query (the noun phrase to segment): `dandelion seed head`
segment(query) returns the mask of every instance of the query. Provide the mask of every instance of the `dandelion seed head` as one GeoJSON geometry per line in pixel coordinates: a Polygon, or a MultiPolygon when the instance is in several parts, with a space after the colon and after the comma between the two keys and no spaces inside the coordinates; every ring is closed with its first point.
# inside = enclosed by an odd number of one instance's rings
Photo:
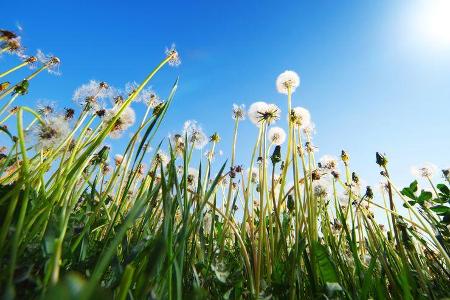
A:
{"type": "Polygon", "coordinates": [[[174,150],[176,154],[176,155],[181,156],[183,155],[185,146],[184,139],[182,135],[180,134],[172,134],[174,135],[169,135],[169,139],[174,150]]]}
{"type": "Polygon", "coordinates": [[[252,167],[251,171],[249,167],[248,169],[247,167],[246,172],[249,176],[250,174],[250,180],[252,183],[256,183],[258,182],[259,174],[259,169],[255,167],[252,167]]]}
{"type": "Polygon", "coordinates": [[[305,126],[302,128],[304,133],[309,136],[311,136],[316,133],[316,127],[314,123],[312,122],[311,122],[306,126],[305,126]]]}
{"type": "Polygon", "coordinates": [[[333,171],[337,169],[338,163],[338,161],[336,157],[331,155],[325,155],[321,157],[318,164],[320,168],[325,169],[329,171],[333,171]]]}
{"type": "Polygon", "coordinates": [[[36,148],[39,150],[45,150],[57,147],[66,139],[70,132],[70,128],[69,124],[66,119],[62,116],[50,116],[44,119],[44,124],[39,123],[38,125],[34,126],[31,132],[33,137],[36,141],[36,148]]]}
{"type": "Polygon", "coordinates": [[[152,166],[151,167],[152,169],[159,168],[159,167],[161,164],[164,168],[167,167],[168,163],[170,162],[170,158],[163,150],[159,149],[156,153],[152,162],[152,166]]]}
{"type": "Polygon", "coordinates": [[[155,108],[161,104],[164,102],[160,99],[160,98],[153,90],[149,89],[144,89],[138,96],[146,105],[154,109],[155,108]]]}
{"type": "Polygon", "coordinates": [[[290,89],[291,93],[294,93],[297,87],[299,86],[300,82],[300,78],[296,72],[287,70],[278,76],[276,81],[276,85],[278,92],[284,94],[288,94],[288,90],[290,89]]]}
{"type": "MultiPolygon", "coordinates": [[[[115,122],[111,131],[108,135],[112,138],[117,138],[121,137],[122,133],[134,124],[135,120],[135,113],[132,108],[128,106],[124,110],[120,116],[115,122]]],[[[107,110],[106,111],[104,117],[104,121],[105,127],[109,125],[117,114],[120,109],[121,108],[116,106],[112,108],[107,110]]]]}
{"type": "Polygon", "coordinates": [[[165,53],[167,57],[170,57],[170,59],[168,63],[171,66],[178,66],[181,64],[181,60],[178,52],[175,47],[175,44],[172,44],[170,49],[168,48],[166,48],[165,53]]]}
{"type": "Polygon", "coordinates": [[[276,145],[280,145],[284,143],[286,139],[286,133],[283,128],[279,127],[271,127],[268,132],[268,137],[271,142],[276,145]]]}
{"type": "Polygon", "coordinates": [[[239,105],[237,104],[233,104],[232,114],[232,118],[235,120],[242,121],[240,120],[245,120],[245,116],[246,114],[245,109],[245,105],[243,104],[239,105]]]}
{"type": "Polygon", "coordinates": [[[183,136],[187,136],[189,142],[193,144],[194,148],[199,149],[201,149],[207,144],[208,140],[206,135],[197,121],[193,120],[189,120],[184,123],[183,130],[183,136]]]}
{"type": "Polygon", "coordinates": [[[120,154],[116,154],[114,157],[114,161],[116,166],[118,166],[123,162],[124,158],[124,156],[120,154]]]}
{"type": "Polygon", "coordinates": [[[92,80],[87,83],[82,85],[76,89],[72,98],[73,101],[81,105],[85,109],[92,111],[96,111],[102,108],[103,104],[101,100],[112,97],[114,90],[103,82],[99,82],[95,80],[92,80]]]}
{"type": "Polygon", "coordinates": [[[188,168],[188,172],[186,176],[187,180],[187,184],[192,187],[197,185],[198,179],[198,173],[199,171],[197,169],[190,167],[188,168]]]}
{"type": "Polygon", "coordinates": [[[42,50],[38,49],[36,55],[37,60],[41,63],[45,65],[47,65],[47,71],[52,74],[56,75],[60,75],[59,68],[59,66],[61,62],[59,58],[51,54],[45,54],[42,50]]]}
{"type": "Polygon", "coordinates": [[[302,107],[295,107],[291,109],[291,111],[289,117],[292,123],[298,125],[302,128],[304,128],[310,125],[311,121],[311,119],[310,112],[306,109],[302,107]]]}
{"type": "Polygon", "coordinates": [[[260,101],[253,103],[249,108],[248,112],[248,116],[251,122],[256,125],[260,127],[260,123],[261,119],[260,119],[262,112],[264,112],[267,108],[268,104],[267,103],[262,101],[260,101]]]}
{"type": "Polygon", "coordinates": [[[412,166],[410,169],[413,176],[420,178],[420,177],[431,178],[433,177],[437,170],[437,166],[431,163],[427,162],[419,166],[412,166]]]}
{"type": "Polygon", "coordinates": [[[14,37],[16,38],[7,39],[0,42],[0,47],[1,49],[5,49],[7,53],[11,54],[15,54],[22,58],[26,57],[25,56],[24,52],[25,50],[21,43],[21,38],[19,37],[14,37]]]}

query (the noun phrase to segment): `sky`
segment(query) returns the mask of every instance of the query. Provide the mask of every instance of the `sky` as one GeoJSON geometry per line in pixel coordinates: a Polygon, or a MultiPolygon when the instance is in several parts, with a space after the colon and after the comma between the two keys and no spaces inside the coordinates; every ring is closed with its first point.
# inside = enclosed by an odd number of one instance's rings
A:
{"type": "MultiPolygon", "coordinates": [[[[411,182],[410,166],[429,161],[441,168],[450,168],[449,149],[450,71],[450,1],[395,1],[389,0],[367,1],[260,1],[6,1],[2,6],[1,28],[17,30],[20,26],[23,43],[31,55],[38,49],[55,54],[61,59],[61,77],[43,73],[31,82],[29,94],[19,99],[17,103],[33,106],[37,101],[48,100],[55,101],[60,109],[76,106],[71,100],[75,88],[92,79],[103,81],[120,88],[130,81],[140,82],[163,58],[165,49],[175,42],[183,63],[177,68],[165,67],[150,84],[163,98],[167,96],[174,81],[179,77],[179,88],[160,131],[161,137],[181,130],[185,120],[196,119],[209,135],[218,131],[222,138],[218,148],[225,152],[220,162],[230,155],[233,125],[231,110],[233,103],[249,105],[257,100],[278,104],[285,115],[287,107],[286,97],[276,92],[275,79],[284,70],[294,70],[301,76],[301,83],[293,97],[293,105],[306,107],[310,111],[317,130],[313,143],[319,147],[318,156],[329,154],[338,156],[343,148],[350,154],[352,168],[369,184],[377,185],[380,180],[378,167],[375,162],[375,152],[387,153],[391,175],[400,186],[411,182]]],[[[237,164],[247,165],[257,133],[257,128],[247,120],[240,125],[237,149],[237,164]]],[[[18,59],[4,56],[0,58],[0,72],[17,63],[18,59]]],[[[114,151],[120,151],[122,141],[108,141],[114,151]]],[[[138,103],[133,106],[140,117],[144,112],[144,106],[138,103]]],[[[28,71],[23,70],[10,78],[20,80],[28,71]]],[[[284,116],[277,124],[286,127],[284,116]]]]}

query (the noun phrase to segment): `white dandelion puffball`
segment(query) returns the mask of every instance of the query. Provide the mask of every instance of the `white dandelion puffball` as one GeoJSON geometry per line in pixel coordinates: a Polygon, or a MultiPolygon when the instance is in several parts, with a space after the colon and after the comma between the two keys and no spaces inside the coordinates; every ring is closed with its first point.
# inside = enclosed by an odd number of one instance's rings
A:
{"type": "Polygon", "coordinates": [[[310,125],[311,121],[311,117],[310,112],[306,109],[302,107],[296,107],[292,108],[289,116],[288,117],[294,124],[299,125],[303,128],[304,128],[310,125]]]}
{"type": "MultiPolygon", "coordinates": [[[[123,132],[133,125],[135,121],[135,114],[134,110],[130,107],[126,107],[120,116],[115,122],[111,131],[109,135],[112,138],[119,138],[123,132]]],[[[108,126],[109,124],[117,114],[121,107],[116,106],[111,109],[107,110],[104,117],[104,126],[108,126]]]]}
{"type": "Polygon", "coordinates": [[[157,152],[155,155],[151,165],[151,169],[159,168],[159,167],[161,164],[164,168],[167,167],[167,166],[170,161],[170,157],[164,151],[160,149],[157,152]]]}
{"type": "Polygon", "coordinates": [[[262,101],[257,101],[259,102],[254,102],[249,108],[248,112],[247,113],[249,118],[252,123],[259,127],[261,123],[260,122],[263,112],[267,109],[268,105],[267,103],[262,101]]]}
{"type": "Polygon", "coordinates": [[[68,121],[62,116],[51,116],[45,119],[45,123],[34,127],[32,131],[33,137],[36,141],[36,146],[38,150],[44,150],[57,147],[66,139],[70,132],[70,127],[68,121]]]}
{"type": "Polygon", "coordinates": [[[300,82],[300,78],[296,72],[287,70],[278,76],[276,81],[276,85],[278,92],[284,94],[288,94],[288,90],[290,89],[291,93],[294,93],[297,87],[299,86],[300,82]]]}
{"type": "Polygon", "coordinates": [[[109,87],[102,82],[99,82],[95,80],[91,80],[91,81],[87,83],[82,85],[76,89],[72,98],[73,101],[85,107],[88,105],[89,110],[98,110],[102,105],[97,101],[112,97],[115,89],[109,87]]]}
{"type": "Polygon", "coordinates": [[[183,136],[187,135],[188,141],[193,144],[194,148],[199,149],[201,149],[207,144],[208,140],[206,135],[202,129],[200,125],[198,125],[197,121],[193,120],[189,120],[184,123],[183,132],[183,136]]]}
{"type": "Polygon", "coordinates": [[[418,177],[422,177],[429,178],[433,177],[437,170],[437,166],[431,163],[427,162],[420,166],[412,166],[411,168],[411,172],[413,176],[418,177]]]}
{"type": "Polygon", "coordinates": [[[283,128],[279,127],[273,127],[269,129],[268,133],[268,137],[271,142],[276,145],[280,145],[284,143],[286,139],[286,134],[283,128]]]}
{"type": "Polygon", "coordinates": [[[240,121],[245,119],[246,112],[245,111],[245,105],[242,104],[242,105],[233,104],[232,114],[232,118],[235,120],[239,120],[240,121]]]}

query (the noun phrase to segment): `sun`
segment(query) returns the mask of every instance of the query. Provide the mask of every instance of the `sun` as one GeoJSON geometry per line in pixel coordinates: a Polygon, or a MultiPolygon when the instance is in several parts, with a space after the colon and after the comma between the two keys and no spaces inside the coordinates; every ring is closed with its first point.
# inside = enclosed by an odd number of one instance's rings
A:
{"type": "Polygon", "coordinates": [[[426,1],[420,1],[414,12],[414,16],[411,20],[416,28],[416,32],[421,36],[421,38],[432,46],[437,47],[450,47],[450,0],[428,0],[426,1]]]}

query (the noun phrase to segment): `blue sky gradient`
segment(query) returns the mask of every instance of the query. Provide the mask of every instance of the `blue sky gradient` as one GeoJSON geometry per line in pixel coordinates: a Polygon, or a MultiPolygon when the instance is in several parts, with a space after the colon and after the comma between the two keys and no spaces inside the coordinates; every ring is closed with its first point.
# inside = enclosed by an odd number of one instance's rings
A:
{"type": "MultiPolygon", "coordinates": [[[[38,49],[56,54],[62,61],[60,78],[44,73],[31,82],[30,93],[16,102],[32,104],[41,99],[56,100],[60,109],[73,105],[70,98],[76,88],[91,79],[103,80],[119,88],[129,81],[140,81],[163,57],[165,48],[175,42],[183,63],[177,68],[166,68],[150,83],[162,97],[166,97],[175,79],[180,76],[179,89],[161,132],[161,137],[180,130],[185,120],[196,119],[210,135],[216,131],[223,137],[218,149],[224,150],[224,159],[229,155],[232,135],[231,107],[233,103],[244,103],[248,107],[252,102],[261,100],[278,104],[286,114],[286,98],[276,92],[275,79],[286,68],[300,73],[301,84],[293,98],[293,105],[308,108],[318,129],[314,141],[321,151],[317,155],[332,154],[338,156],[342,148],[349,152],[352,166],[370,185],[379,183],[378,167],[375,163],[375,151],[387,152],[392,175],[402,186],[411,180],[410,165],[431,161],[441,168],[449,167],[450,55],[450,47],[435,47],[417,32],[409,16],[415,1],[379,1],[94,1],[75,1],[68,3],[57,1],[8,1],[2,4],[2,18],[0,27],[14,29],[18,23],[23,29],[23,42],[31,55],[38,49]]],[[[238,142],[237,162],[246,165],[258,130],[248,121],[241,124],[238,142]]],[[[1,57],[0,72],[15,63],[15,58],[1,57]]],[[[140,117],[144,112],[144,106],[138,103],[133,106],[140,117]]],[[[23,70],[11,77],[18,80],[27,73],[23,70]]],[[[113,150],[120,150],[120,142],[113,141],[113,150]]],[[[287,125],[283,117],[278,124],[287,125]]]]}

